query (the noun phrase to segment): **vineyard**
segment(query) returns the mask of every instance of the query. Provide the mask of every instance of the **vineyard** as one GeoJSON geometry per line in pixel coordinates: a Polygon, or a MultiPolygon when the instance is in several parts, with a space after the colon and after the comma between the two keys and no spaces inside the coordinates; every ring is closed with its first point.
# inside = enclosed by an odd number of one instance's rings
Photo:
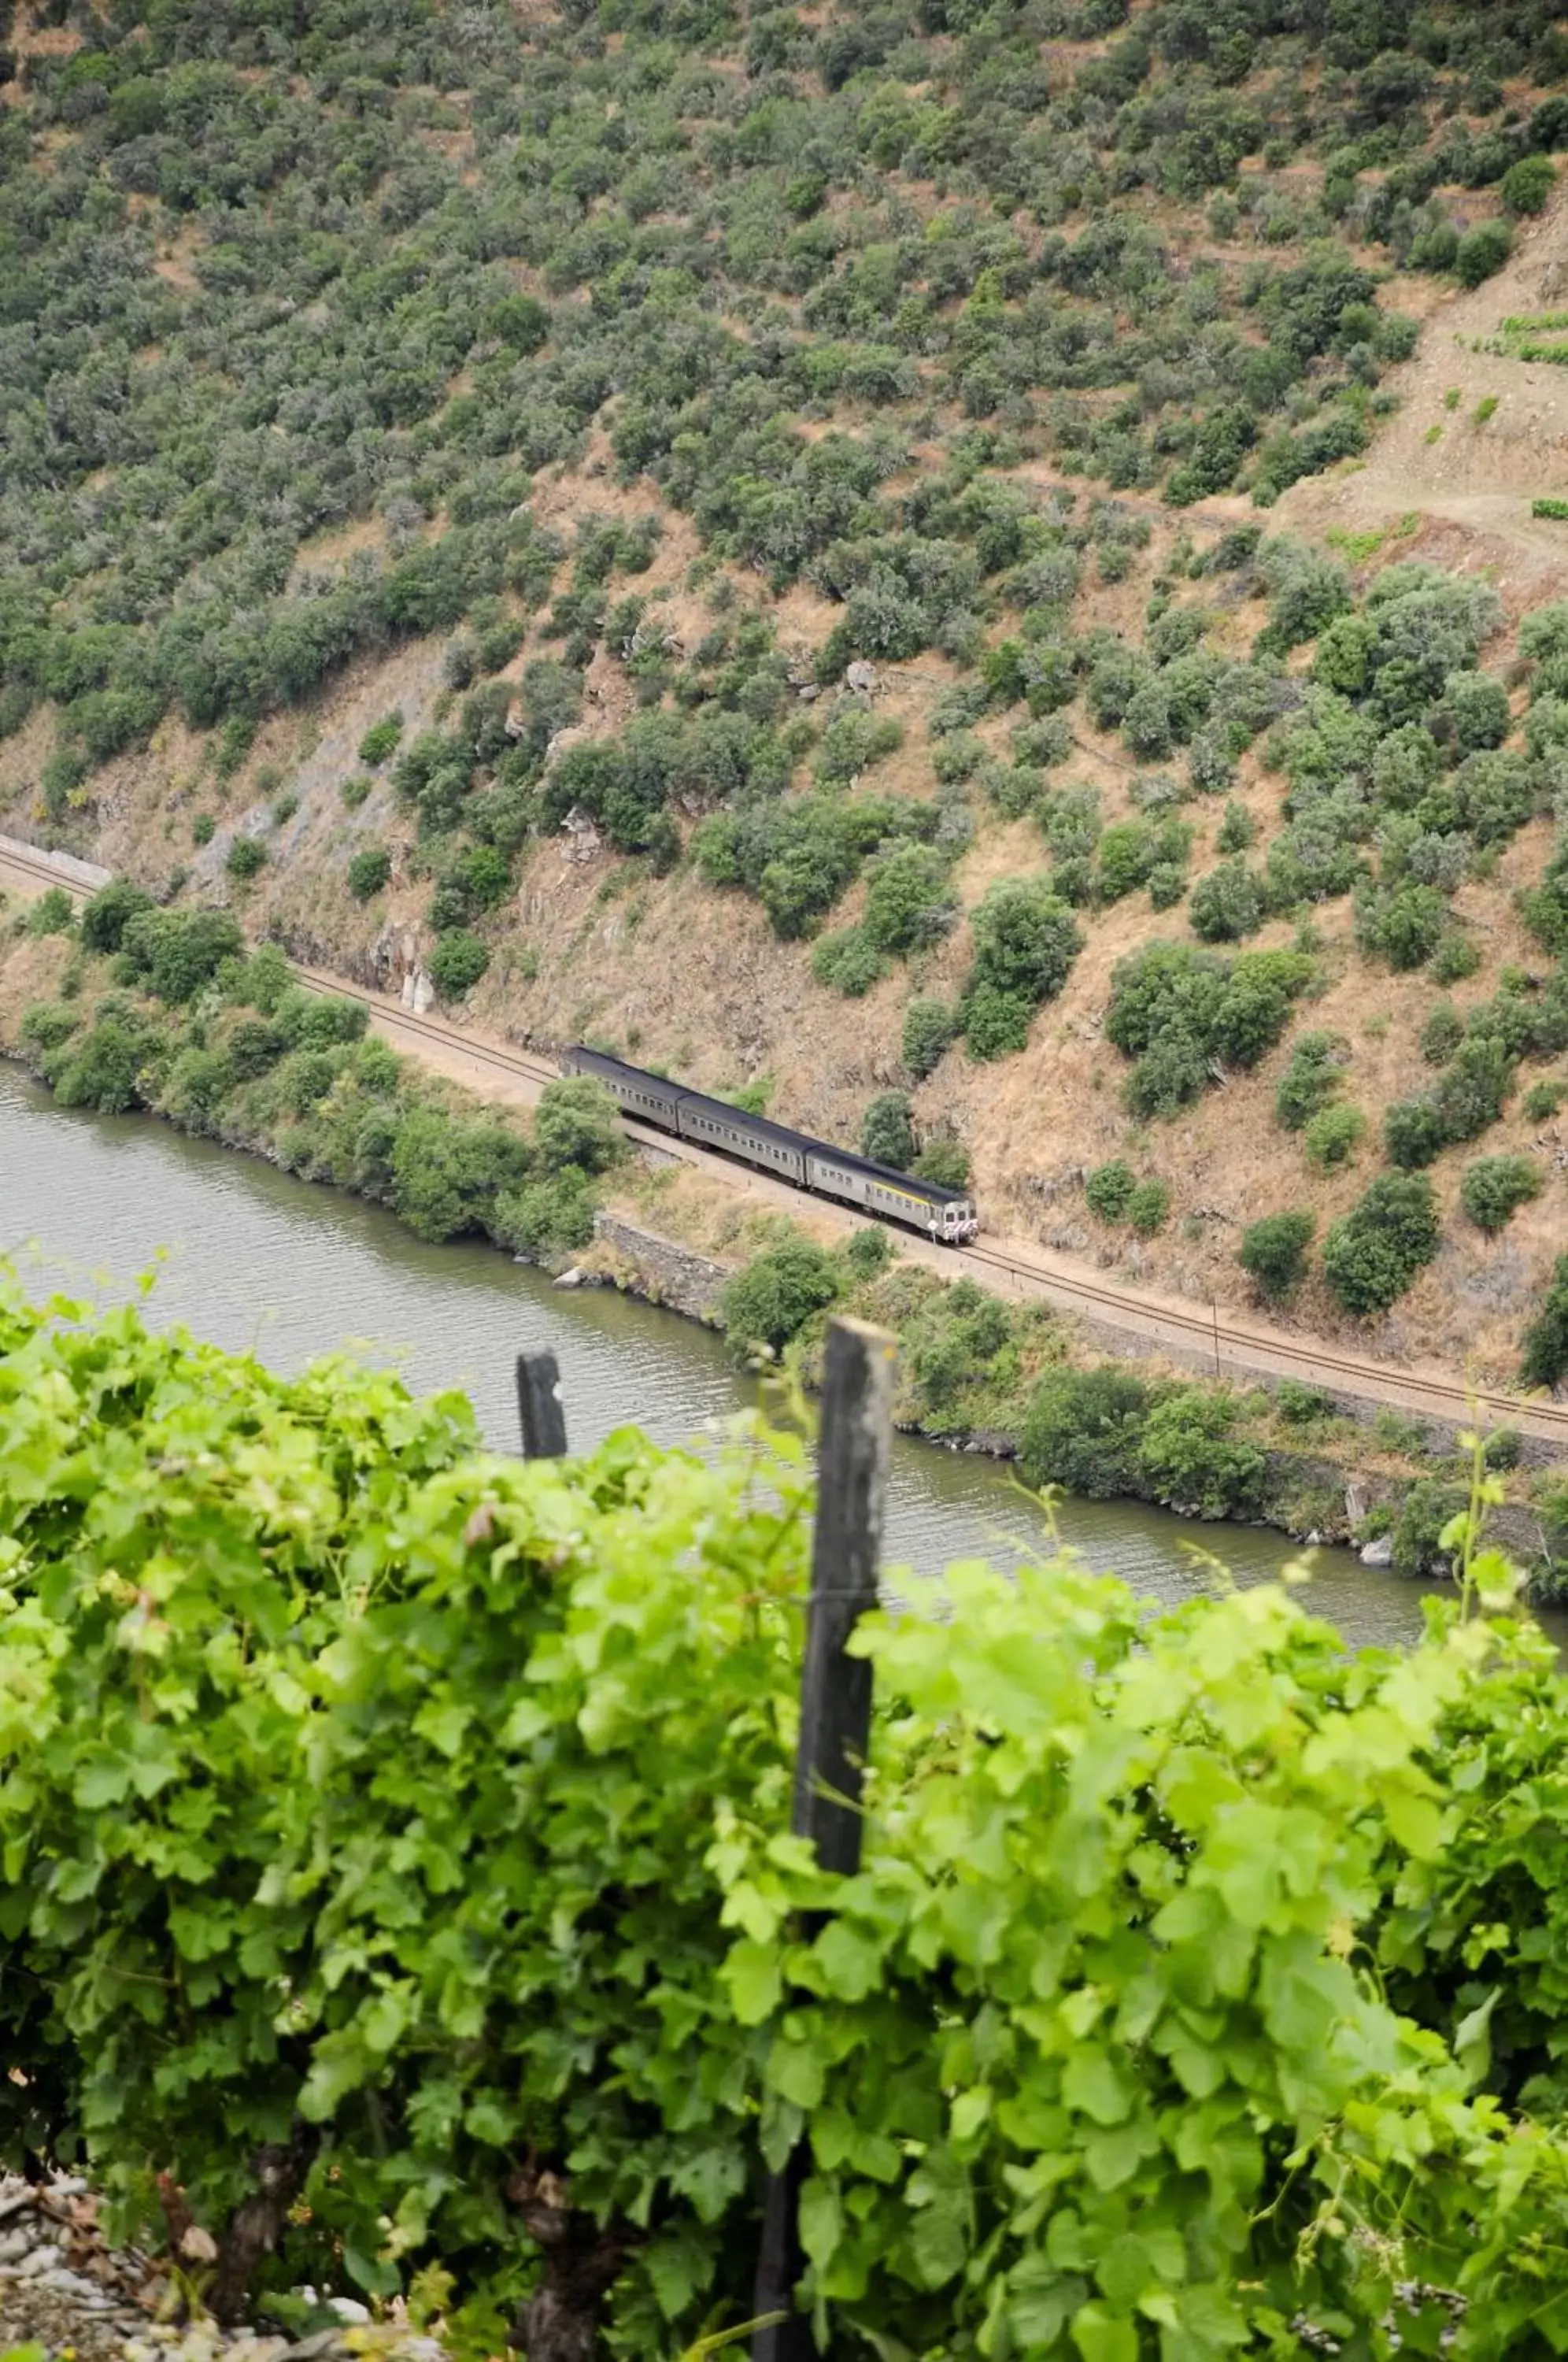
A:
{"type": "Polygon", "coordinates": [[[1568,2346],[1559,1882],[1568,1696],[1534,1628],[1511,1617],[1507,1568],[1459,1529],[1465,1587],[1411,1655],[1356,1657],[1282,1589],[1216,1596],[1148,1620],[1124,1588],[1057,1556],[1009,1583],[975,1565],[861,1629],[878,1696],[860,1872],[831,1877],[789,1827],[812,1495],[801,1438],[745,1426],[712,1461],[655,1450],[629,1430],[582,1460],[519,1463],[480,1454],[468,1406],[333,1362],[291,1381],[120,1312],[28,1302],[0,1297],[0,2143],[9,2159],[84,2159],[121,2232],[160,2239],[171,2187],[216,2250],[195,2291],[221,2317],[301,2279],[370,2301],[436,2287],[458,2352],[496,2352],[515,2320],[531,2355],[665,2356],[748,2318],[766,2174],[804,2142],[798,2218],[819,2350],[836,2356],[1179,2357],[1327,2350],[1521,2357],[1568,2346]]]}

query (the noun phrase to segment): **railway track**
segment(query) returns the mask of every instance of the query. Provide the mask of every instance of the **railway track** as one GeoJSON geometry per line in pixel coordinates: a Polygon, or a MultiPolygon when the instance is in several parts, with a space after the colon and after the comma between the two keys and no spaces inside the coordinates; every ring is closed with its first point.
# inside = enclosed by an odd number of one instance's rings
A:
{"type": "MultiPolygon", "coordinates": [[[[966,1247],[929,1248],[919,1238],[906,1242],[906,1251],[922,1254],[946,1272],[957,1267],[1005,1275],[1015,1290],[1025,1291],[1133,1337],[1231,1364],[1232,1374],[1291,1377],[1363,1403],[1393,1404],[1452,1423],[1474,1417],[1500,1419],[1568,1451],[1568,1406],[1540,1399],[1525,1402],[1508,1393],[1430,1374],[1417,1374],[1335,1351],[1322,1343],[1238,1325],[1210,1309],[1132,1295],[1032,1253],[1021,1241],[1011,1245],[982,1238],[966,1247]]],[[[302,984],[362,1003],[389,1030],[445,1056],[459,1055],[480,1068],[540,1087],[558,1077],[558,1067],[539,1054],[472,1038],[461,1029],[405,1009],[388,997],[300,963],[290,963],[302,984]]],[[[0,841],[0,875],[8,870],[39,887],[62,886],[80,901],[94,887],[62,871],[53,859],[7,840],[0,841]]],[[[721,1157],[639,1124],[625,1124],[632,1138],[679,1155],[695,1165],[729,1174],[738,1171],[721,1157]]],[[[778,1183],[780,1197],[796,1194],[778,1183]]]]}

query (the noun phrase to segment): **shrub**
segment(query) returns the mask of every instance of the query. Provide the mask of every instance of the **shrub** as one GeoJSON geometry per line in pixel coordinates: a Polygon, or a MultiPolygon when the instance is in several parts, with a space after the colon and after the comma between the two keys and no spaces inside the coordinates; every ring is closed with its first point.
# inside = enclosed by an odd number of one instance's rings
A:
{"type": "Polygon", "coordinates": [[[1311,962],[1301,954],[1276,952],[1242,954],[1231,960],[1182,944],[1154,943],[1120,962],[1113,972],[1107,1031],[1115,1046],[1138,1061],[1125,1088],[1128,1106],[1139,1116],[1172,1114],[1201,1091],[1218,1069],[1253,1065],[1279,1037],[1288,1021],[1291,1006],[1311,976],[1311,962]]]}
{"type": "Polygon", "coordinates": [[[975,956],[969,988],[988,987],[1033,1006],[1059,991],[1084,941],[1069,906],[1056,896],[1046,880],[1009,879],[992,886],[971,915],[975,956]]]}
{"type": "Polygon", "coordinates": [[[1402,1169],[1414,1170],[1429,1165],[1440,1154],[1449,1137],[1441,1109],[1430,1099],[1413,1099],[1393,1104],[1385,1111],[1384,1131],[1386,1153],[1390,1163],[1402,1169]]]}
{"type": "Polygon", "coordinates": [[[1554,1081],[1542,1081],[1532,1085],[1525,1094],[1521,1103],[1522,1112],[1531,1121],[1547,1121],[1556,1115],[1563,1103],[1565,1086],[1554,1081]]]}
{"type": "Polygon", "coordinates": [[[484,944],[469,931],[454,929],[438,935],[429,955],[428,967],[431,979],[442,999],[450,1001],[459,999],[476,985],[490,966],[490,954],[484,944]]]}
{"type": "Polygon", "coordinates": [[[863,1281],[876,1277],[893,1258],[896,1251],[889,1231],[877,1224],[868,1224],[855,1231],[840,1251],[845,1265],[854,1278],[863,1281]]]}
{"type": "Polygon", "coordinates": [[[61,887],[50,887],[39,897],[28,913],[27,923],[28,931],[34,938],[72,933],[75,922],[75,906],[70,894],[61,887]]]}
{"type": "Polygon", "coordinates": [[[1504,174],[1499,191],[1504,206],[1515,215],[1535,215],[1542,212],[1555,184],[1556,168],[1551,156],[1538,153],[1520,157],[1504,174]]]}
{"type": "Polygon", "coordinates": [[[1318,1171],[1334,1170],[1351,1161],[1366,1131],[1366,1119],[1358,1108],[1342,1104],[1326,1106],[1308,1120],[1303,1131],[1303,1148],[1309,1163],[1318,1171]]]}
{"type": "Polygon", "coordinates": [[[1215,840],[1217,848],[1221,854],[1233,855],[1247,851],[1255,840],[1257,832],[1255,821],[1246,806],[1232,801],[1226,804],[1220,825],[1215,840]]]}
{"type": "Polygon", "coordinates": [[[778,1355],[814,1314],[831,1306],[840,1290],[839,1270],[832,1256],[805,1240],[791,1240],[757,1256],[727,1284],[720,1302],[722,1323],[734,1346],[745,1355],[761,1349],[778,1355]]]}
{"type": "Polygon", "coordinates": [[[932,998],[912,999],[905,1012],[900,1049],[904,1065],[917,1080],[923,1079],[933,1071],[960,1030],[959,1015],[949,1004],[932,998]]]}
{"type": "Polygon", "coordinates": [[[1460,238],[1453,260],[1453,271],[1463,286],[1473,290],[1503,267],[1511,251],[1511,235],[1506,223],[1495,219],[1481,223],[1460,238]]]}
{"type": "Polygon", "coordinates": [[[1156,1179],[1149,1178],[1139,1184],[1132,1192],[1126,1206],[1126,1220],[1141,1236],[1148,1237],[1155,1234],[1167,1219],[1170,1204],[1170,1193],[1166,1185],[1156,1179]]]}
{"type": "Polygon", "coordinates": [[[1536,518],[1550,521],[1568,521],[1568,500],[1555,496],[1536,496],[1531,502],[1531,515],[1536,518]]]}
{"type": "Polygon", "coordinates": [[[150,1046],[145,1038],[119,1021],[102,1017],[81,1040],[74,1053],[59,1076],[54,1087],[57,1099],[63,1107],[90,1109],[105,1113],[125,1113],[141,1103],[138,1078],[150,1046]]]}
{"type": "Polygon", "coordinates": [[[20,1039],[25,1045],[46,1055],[59,1050],[82,1028],[83,1017],[80,1010],[62,1003],[34,1003],[24,1013],[20,1027],[20,1039]]]}
{"type": "Polygon", "coordinates": [[[1024,1420],[1019,1455],[1030,1484],[1060,1485],[1069,1493],[1087,1499],[1106,1499],[1135,1489],[1140,1434],[1149,1407],[1150,1390],[1143,1381],[1125,1370],[1110,1365],[1088,1371],[1061,1370],[1050,1373],[1037,1387],[1024,1420]]]}
{"type": "Polygon", "coordinates": [[[1445,1548],[1441,1538],[1456,1515],[1467,1507],[1466,1496],[1455,1488],[1427,1478],[1411,1485],[1402,1502],[1393,1529],[1393,1571],[1409,1580],[1452,1570],[1454,1553],[1452,1545],[1445,1548]]]}
{"type": "Polygon", "coordinates": [[[958,909],[948,882],[948,862],[934,846],[906,844],[894,847],[874,859],[869,874],[862,924],[868,941],[880,952],[903,955],[938,941],[954,925],[958,909]]]}
{"type": "Polygon", "coordinates": [[[1450,928],[1441,938],[1431,960],[1430,970],[1434,980],[1442,986],[1463,981],[1476,972],[1480,965],[1480,953],[1471,939],[1456,928],[1450,928]]]}
{"type": "Polygon", "coordinates": [[[888,964],[862,925],[854,925],[825,933],[812,945],[812,971],[820,983],[852,998],[863,997],[887,970],[888,964]]]}
{"type": "Polygon", "coordinates": [[[1521,1154],[1504,1154],[1477,1160],[1467,1166],[1461,1180],[1461,1205],[1471,1220],[1490,1236],[1501,1231],[1519,1207],[1540,1195],[1543,1183],[1540,1168],[1530,1158],[1521,1154]]]}
{"type": "Polygon", "coordinates": [[[1125,1219],[1131,1200],[1137,1187],[1136,1176],[1123,1160],[1115,1160],[1099,1165],[1088,1174],[1085,1185],[1086,1198],[1091,1211],[1103,1222],[1118,1222],[1125,1219]]]}
{"type": "Polygon", "coordinates": [[[1557,1257],[1538,1318],[1526,1330],[1520,1365],[1521,1383],[1528,1387],[1554,1388],[1568,1371],[1568,1254],[1557,1257]]]}
{"type": "Polygon", "coordinates": [[[204,847],[211,842],[215,834],[217,824],[215,815],[210,812],[200,812],[193,816],[192,823],[192,842],[198,847],[204,847]]]}
{"type": "Polygon", "coordinates": [[[350,892],[359,902],[367,901],[382,890],[391,877],[392,860],[390,850],[384,845],[365,846],[352,855],[348,867],[348,882],[350,892]]]}
{"type": "Polygon", "coordinates": [[[1230,1393],[1196,1386],[1177,1386],[1155,1401],[1148,1411],[1139,1436],[1137,1471],[1155,1500],[1168,1507],[1209,1518],[1252,1514],[1261,1502],[1267,1471],[1267,1457],[1260,1447],[1233,1434],[1240,1406],[1230,1393]]]}
{"type": "Polygon", "coordinates": [[[907,1093],[891,1089],[880,1094],[867,1105],[861,1125],[861,1151],[867,1157],[905,1172],[911,1167],[916,1153],[911,1104],[907,1093]]]}
{"type": "Polygon", "coordinates": [[[1241,860],[1225,863],[1198,879],[1188,901],[1188,917],[1194,931],[1202,940],[1212,943],[1238,941],[1255,932],[1264,917],[1264,895],[1258,880],[1241,860]]]}
{"type": "Polygon", "coordinates": [[[1434,953],[1449,922],[1448,903],[1436,888],[1408,881],[1390,889],[1366,889],[1358,895],[1355,920],[1357,938],[1364,951],[1381,955],[1395,971],[1409,971],[1423,966],[1434,953]]]}
{"type": "Polygon", "coordinates": [[[1308,1250],[1316,1232],[1317,1216],[1309,1210],[1289,1210],[1259,1219],[1243,1231],[1238,1259],[1264,1297],[1271,1302],[1285,1299],[1305,1276],[1308,1250]]]}
{"type": "Polygon", "coordinates": [[[1324,1271],[1331,1293],[1345,1310],[1360,1318],[1385,1309],[1409,1287],[1420,1271],[1437,1253],[1441,1237],[1437,1203],[1430,1182],[1423,1175],[1386,1174],[1377,1176],[1351,1212],[1331,1227],[1324,1242],[1324,1271]]]}
{"type": "Polygon", "coordinates": [[[969,1057],[977,1062],[989,1062],[1025,1049],[1035,1005],[1021,994],[1008,992],[984,982],[967,990],[963,1003],[966,1043],[969,1057]]]}
{"type": "Polygon", "coordinates": [[[404,724],[402,712],[394,712],[383,717],[367,730],[359,742],[358,752],[359,761],[371,768],[377,767],[388,760],[396,750],[402,738],[404,724]]]}
{"type": "Polygon", "coordinates": [[[125,930],[129,922],[142,913],[155,911],[154,898],[127,878],[116,878],[92,897],[83,908],[81,923],[81,942],[87,950],[99,953],[117,953],[121,948],[125,930]]]}
{"type": "Polygon", "coordinates": [[[971,1162],[968,1153],[957,1140],[948,1135],[937,1135],[923,1147],[910,1168],[916,1176],[943,1187],[961,1190],[968,1187],[971,1173],[971,1162]]]}
{"type": "Polygon", "coordinates": [[[230,843],[225,861],[225,867],[230,877],[241,882],[253,878],[267,863],[267,847],[259,840],[239,834],[230,843]]]}
{"type": "Polygon", "coordinates": [[[344,806],[350,811],[359,809],[367,801],[376,784],[368,775],[349,776],[339,784],[339,796],[344,806]]]}
{"type": "Polygon", "coordinates": [[[1318,1388],[1287,1379],[1281,1379],[1275,1389],[1275,1403],[1280,1418],[1287,1425],[1307,1427],[1323,1422],[1334,1416],[1334,1406],[1330,1396],[1318,1388]]]}
{"type": "Polygon", "coordinates": [[[625,1155],[625,1144],[615,1101],[603,1084],[591,1076],[573,1076],[552,1081],[542,1090],[534,1119],[535,1143],[539,1159],[551,1170],[568,1168],[592,1176],[602,1174],[625,1155]]]}
{"type": "Polygon", "coordinates": [[[1432,1010],[1422,1030],[1420,1044],[1422,1057],[1429,1065],[1441,1065],[1451,1057],[1465,1035],[1464,1021],[1451,1002],[1441,1002],[1432,1010]]]}
{"type": "Polygon", "coordinates": [[[1286,1130],[1299,1131],[1333,1098],[1342,1086],[1344,1049],[1337,1038],[1326,1032],[1315,1032],[1301,1035],[1293,1045],[1290,1059],[1277,1085],[1275,1098],[1275,1120],[1286,1130]]]}
{"type": "Polygon", "coordinates": [[[144,908],[125,919],[120,934],[119,971],[124,981],[143,983],[170,1005],[183,1005],[210,982],[226,961],[240,957],[244,942],[237,922],[227,912],[200,910],[182,913],[144,908]]]}

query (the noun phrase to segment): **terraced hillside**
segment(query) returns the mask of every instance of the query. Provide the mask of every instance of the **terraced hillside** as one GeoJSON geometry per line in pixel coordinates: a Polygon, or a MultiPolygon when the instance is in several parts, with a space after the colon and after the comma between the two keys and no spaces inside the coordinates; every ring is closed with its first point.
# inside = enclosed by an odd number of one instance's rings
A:
{"type": "Polygon", "coordinates": [[[0,123],[0,826],[88,852],[184,899],[224,900],[304,955],[424,992],[543,1044],[583,1034],[825,1132],[973,1176],[995,1218],[1196,1297],[1264,1289],[1321,1331],[1511,1369],[1563,1237],[1559,1102],[1568,1098],[1568,860],[1553,849],[1568,797],[1568,523],[1532,511],[1568,493],[1568,266],[1554,158],[1568,142],[1568,38],[1546,8],[1027,4],[745,8],[718,0],[516,6],[127,4],[10,9],[0,123]]]}

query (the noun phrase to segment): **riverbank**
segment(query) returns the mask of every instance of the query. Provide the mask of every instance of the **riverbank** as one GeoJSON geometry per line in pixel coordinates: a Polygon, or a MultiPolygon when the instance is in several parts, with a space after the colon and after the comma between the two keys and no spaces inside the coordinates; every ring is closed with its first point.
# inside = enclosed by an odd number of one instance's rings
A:
{"type": "MultiPolygon", "coordinates": [[[[1268,1523],[1295,1537],[1383,1545],[1406,1573],[1428,1567],[1463,1474],[1447,1442],[1392,1411],[1370,1427],[1341,1417],[1327,1396],[1286,1383],[1275,1394],[1202,1383],[1155,1360],[1132,1374],[1096,1354],[1073,1319],[1039,1301],[1011,1303],[901,1253],[885,1230],[845,1231],[809,1202],[795,1220],[654,1150],[604,1176],[613,1144],[573,1132],[569,1153],[542,1154],[524,1119],[412,1069],[366,1036],[363,1013],[322,1000],[297,1040],[259,1043],[291,989],[280,954],[251,955],[230,1001],[178,1011],[117,984],[107,962],[63,933],[38,933],[36,915],[0,944],[0,1041],[53,1087],[80,1061],[82,1042],[119,1036],[120,1093],[91,1103],[145,1108],[187,1131],[386,1203],[425,1238],[475,1231],[547,1266],[573,1257],[592,1275],[749,1338],[755,1312],[731,1296],[743,1276],[773,1308],[755,1333],[776,1352],[792,1347],[810,1378],[817,1335],[830,1304],[892,1328],[902,1345],[899,1418],[905,1430],[952,1449],[1022,1461],[1028,1477],[1100,1499],[1124,1495],[1187,1514],[1268,1523]],[[1105,1437],[1108,1400],[1121,1441],[1105,1437]]],[[[1513,1471],[1509,1544],[1538,1565],[1551,1547],[1551,1477],[1513,1471]]]]}

